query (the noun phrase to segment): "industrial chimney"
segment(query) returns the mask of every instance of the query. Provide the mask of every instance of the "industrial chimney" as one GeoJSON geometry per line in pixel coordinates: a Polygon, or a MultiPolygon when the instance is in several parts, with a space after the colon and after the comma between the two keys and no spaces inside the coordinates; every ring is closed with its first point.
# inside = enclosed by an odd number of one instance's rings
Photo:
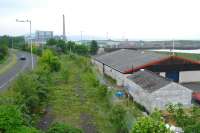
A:
{"type": "Polygon", "coordinates": [[[63,13],[63,39],[65,42],[66,38],[65,25],[65,17],[63,13]]]}

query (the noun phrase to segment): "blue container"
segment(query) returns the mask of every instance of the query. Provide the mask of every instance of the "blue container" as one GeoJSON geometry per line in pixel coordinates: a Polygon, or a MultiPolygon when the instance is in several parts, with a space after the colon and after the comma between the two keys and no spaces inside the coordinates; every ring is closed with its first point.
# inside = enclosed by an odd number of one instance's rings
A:
{"type": "Polygon", "coordinates": [[[172,71],[170,72],[166,72],[166,78],[173,80],[175,82],[179,82],[179,71],[172,71]]]}
{"type": "Polygon", "coordinates": [[[115,95],[118,97],[123,97],[124,95],[124,93],[120,91],[117,91],[115,95]]]}

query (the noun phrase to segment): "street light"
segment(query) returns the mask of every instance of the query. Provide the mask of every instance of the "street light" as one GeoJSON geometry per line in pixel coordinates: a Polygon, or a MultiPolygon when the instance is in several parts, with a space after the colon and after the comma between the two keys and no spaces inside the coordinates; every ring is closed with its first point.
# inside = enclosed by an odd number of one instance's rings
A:
{"type": "Polygon", "coordinates": [[[23,23],[28,22],[30,25],[30,37],[31,51],[31,61],[32,71],[34,67],[33,60],[32,46],[31,32],[31,20],[20,20],[16,19],[16,22],[25,22],[23,23]]]}

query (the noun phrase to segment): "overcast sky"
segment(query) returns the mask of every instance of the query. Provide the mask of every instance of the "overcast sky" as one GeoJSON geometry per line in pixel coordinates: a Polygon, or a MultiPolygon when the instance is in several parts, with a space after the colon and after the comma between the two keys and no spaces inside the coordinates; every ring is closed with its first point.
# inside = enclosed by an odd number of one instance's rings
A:
{"type": "Polygon", "coordinates": [[[6,34],[9,35],[21,35],[29,32],[28,29],[29,24],[18,23],[14,21],[17,19],[31,19],[33,31],[38,30],[50,30],[54,31],[54,34],[62,34],[62,14],[65,14],[66,18],[66,30],[68,35],[79,35],[82,30],[84,35],[89,35],[106,37],[106,33],[107,31],[110,38],[114,38],[149,39],[200,39],[200,0],[0,0],[0,35],[6,34]]]}

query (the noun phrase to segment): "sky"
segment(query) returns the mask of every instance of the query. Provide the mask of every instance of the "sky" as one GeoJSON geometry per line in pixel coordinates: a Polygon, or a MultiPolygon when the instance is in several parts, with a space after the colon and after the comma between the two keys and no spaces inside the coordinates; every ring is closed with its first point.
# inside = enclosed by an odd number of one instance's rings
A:
{"type": "Polygon", "coordinates": [[[151,40],[191,39],[200,40],[200,7],[199,9],[200,1],[198,0],[0,0],[0,35],[21,35],[28,34],[29,30],[29,23],[17,23],[15,19],[30,19],[32,22],[32,31],[43,30],[54,31],[54,35],[62,35],[62,14],[65,14],[66,22],[66,29],[67,35],[80,35],[81,30],[84,36],[85,35],[105,37],[111,38],[117,38],[126,39],[124,38],[139,40],[137,39],[151,40]]]}

